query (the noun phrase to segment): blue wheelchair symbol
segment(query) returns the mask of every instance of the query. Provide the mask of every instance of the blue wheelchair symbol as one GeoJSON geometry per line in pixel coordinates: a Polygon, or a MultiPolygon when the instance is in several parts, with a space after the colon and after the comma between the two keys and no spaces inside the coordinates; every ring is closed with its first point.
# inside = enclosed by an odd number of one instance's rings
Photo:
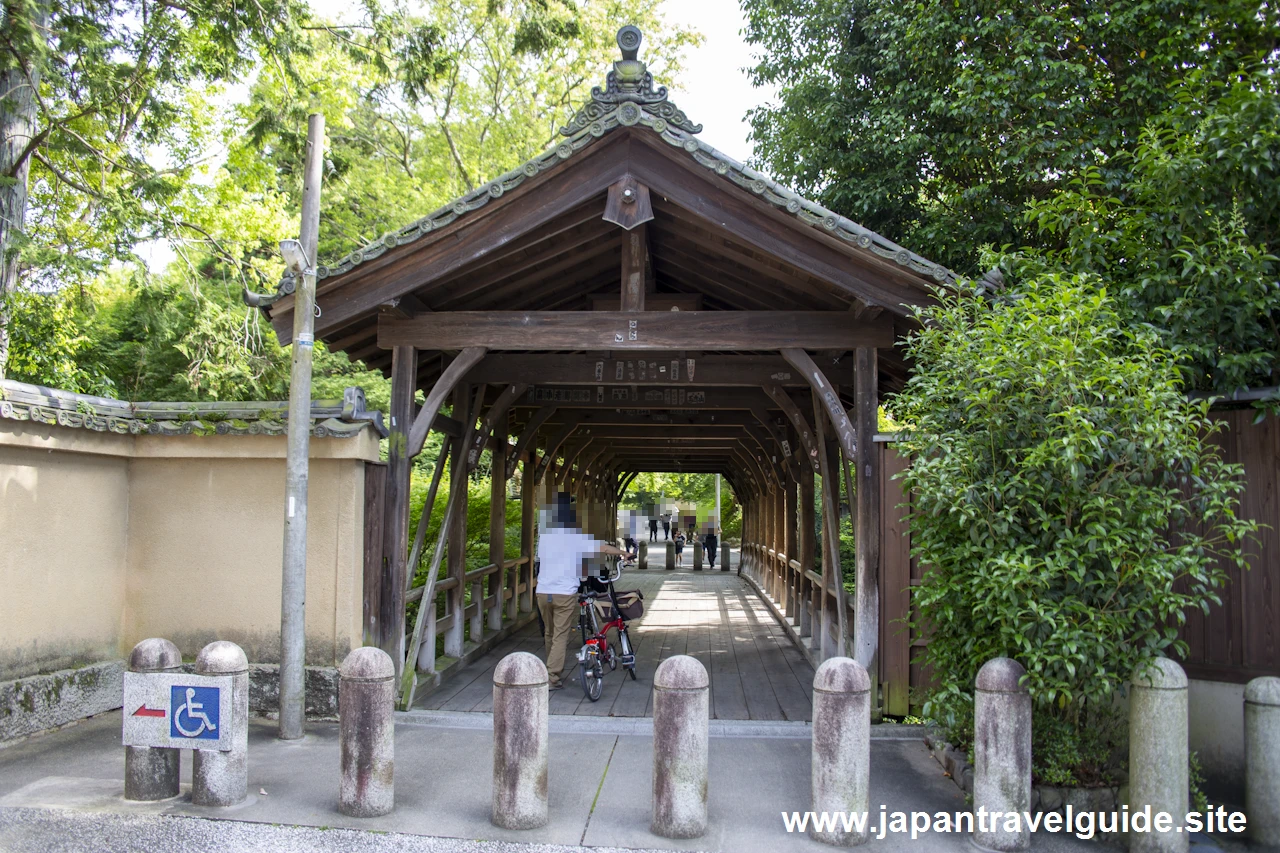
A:
{"type": "Polygon", "coordinates": [[[171,687],[171,737],[189,739],[218,739],[220,700],[219,687],[197,687],[176,685],[171,687]]]}

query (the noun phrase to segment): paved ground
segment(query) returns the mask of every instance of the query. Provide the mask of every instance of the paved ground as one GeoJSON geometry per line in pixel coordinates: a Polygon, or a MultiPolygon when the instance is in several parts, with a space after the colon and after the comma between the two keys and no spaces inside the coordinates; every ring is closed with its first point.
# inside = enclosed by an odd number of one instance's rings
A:
{"type": "MultiPolygon", "coordinates": [[[[633,682],[621,669],[606,676],[604,695],[594,704],[583,696],[571,653],[564,690],[551,694],[551,714],[588,716],[643,717],[652,715],[651,688],[653,674],[660,660],[682,653],[701,659],[711,678],[711,716],[723,720],[806,721],[810,719],[813,669],[748,584],[732,572],[640,570],[630,569],[616,585],[619,590],[638,589],[644,594],[645,614],[630,624],[629,633],[636,650],[638,680],[633,682]]],[[[536,621],[414,703],[417,708],[448,711],[492,711],[492,671],[505,654],[521,650],[543,655],[542,637],[536,621]]]]}
{"type": "MultiPolygon", "coordinates": [[[[710,830],[701,840],[672,842],[649,834],[651,738],[638,733],[647,720],[616,721],[625,734],[608,733],[604,719],[556,717],[553,723],[549,825],[541,830],[512,833],[489,824],[492,737],[487,715],[470,714],[453,726],[446,714],[430,726],[405,722],[397,726],[396,812],[368,821],[344,817],[336,811],[338,759],[337,726],[312,723],[302,744],[277,742],[272,724],[256,720],[251,727],[248,801],[228,810],[193,806],[186,792],[175,800],[154,804],[129,804],[122,799],[123,751],[119,744],[120,716],[117,712],[0,750],[0,850],[24,853],[71,851],[300,850],[424,850],[551,851],[573,847],[729,851],[826,850],[804,836],[785,832],[780,812],[807,809],[809,801],[809,742],[804,724],[737,723],[720,725],[737,736],[711,739],[710,830]],[[422,836],[511,843],[483,846],[422,836]],[[338,828],[390,834],[334,832],[338,828]]],[[[964,797],[929,756],[921,741],[877,738],[872,746],[873,822],[882,803],[891,810],[964,811],[964,797]]],[[[932,836],[916,841],[893,835],[872,843],[876,850],[969,851],[964,835],[932,836]]],[[[1086,850],[1085,843],[1038,835],[1034,850],[1086,850]]],[[[184,779],[190,779],[189,755],[184,755],[184,779]]]]}

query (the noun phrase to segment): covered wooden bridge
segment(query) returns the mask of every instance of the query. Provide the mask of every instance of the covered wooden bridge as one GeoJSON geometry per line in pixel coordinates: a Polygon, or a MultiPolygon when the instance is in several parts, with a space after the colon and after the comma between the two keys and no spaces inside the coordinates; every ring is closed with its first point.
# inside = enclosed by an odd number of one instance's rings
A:
{"type": "MultiPolygon", "coordinates": [[[[367,541],[366,638],[405,665],[405,701],[439,666],[435,636],[443,636],[443,655],[456,660],[513,630],[530,610],[536,507],[557,491],[572,492],[588,531],[612,538],[617,503],[632,478],[640,471],[714,472],[724,476],[744,510],[743,571],[767,593],[792,634],[817,658],[837,652],[846,636],[850,653],[874,668],[879,634],[880,456],[873,451],[879,396],[903,383],[907,369],[893,345],[910,326],[910,308],[930,298],[928,285],[949,279],[948,271],[777,185],[708,146],[639,60],[640,32],[627,26],[617,36],[623,57],[564,129],[560,144],[443,208],[318,270],[316,337],[391,376],[390,449],[378,531],[367,541]],[[409,473],[431,429],[447,434],[427,503],[433,502],[444,465],[453,472],[437,561],[447,554],[445,576],[413,590],[407,569],[429,545],[409,524],[409,473]],[[467,477],[486,447],[493,455],[491,565],[468,572],[465,561],[467,477]],[[857,541],[856,589],[846,607],[844,585],[835,582],[837,512],[842,496],[855,511],[857,541]],[[519,470],[523,502],[519,559],[504,559],[505,482],[519,470]],[[815,488],[829,535],[816,541],[815,488]],[[406,602],[434,601],[406,625],[406,602]]],[[[292,296],[268,309],[281,342],[291,341],[292,296]]]]}

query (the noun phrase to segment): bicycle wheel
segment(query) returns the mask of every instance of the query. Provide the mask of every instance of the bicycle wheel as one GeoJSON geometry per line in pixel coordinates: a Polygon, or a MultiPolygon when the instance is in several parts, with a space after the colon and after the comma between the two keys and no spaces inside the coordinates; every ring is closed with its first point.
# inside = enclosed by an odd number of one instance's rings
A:
{"type": "Polygon", "coordinates": [[[632,680],[635,681],[639,678],[636,673],[635,665],[631,665],[626,668],[632,680]]]}
{"type": "Polygon", "coordinates": [[[615,671],[618,663],[618,657],[613,648],[611,642],[607,648],[607,654],[610,671],[615,671]]]}
{"type": "Polygon", "coordinates": [[[603,692],[603,670],[598,660],[585,662],[581,666],[581,679],[586,697],[593,702],[598,701],[603,692]]]}

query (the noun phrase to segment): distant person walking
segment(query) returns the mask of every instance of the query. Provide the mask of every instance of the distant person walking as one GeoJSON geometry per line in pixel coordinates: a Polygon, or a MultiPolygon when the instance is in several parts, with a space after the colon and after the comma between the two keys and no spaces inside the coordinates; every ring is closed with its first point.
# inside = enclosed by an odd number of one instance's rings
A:
{"type": "Polygon", "coordinates": [[[649,527],[650,537],[649,541],[653,542],[657,541],[656,537],[657,537],[658,522],[656,518],[649,518],[649,527]]]}
{"type": "Polygon", "coordinates": [[[670,538],[669,536],[670,532],[671,524],[668,517],[664,516],[662,520],[662,526],[664,537],[664,541],[670,538]]]}
{"type": "Polygon", "coordinates": [[[686,540],[684,535],[677,529],[673,540],[674,544],[675,561],[676,567],[682,567],[682,554],[686,540]]]}
{"type": "Polygon", "coordinates": [[[704,537],[704,552],[707,559],[709,568],[714,568],[715,561],[718,549],[718,538],[713,528],[704,537]]]}

